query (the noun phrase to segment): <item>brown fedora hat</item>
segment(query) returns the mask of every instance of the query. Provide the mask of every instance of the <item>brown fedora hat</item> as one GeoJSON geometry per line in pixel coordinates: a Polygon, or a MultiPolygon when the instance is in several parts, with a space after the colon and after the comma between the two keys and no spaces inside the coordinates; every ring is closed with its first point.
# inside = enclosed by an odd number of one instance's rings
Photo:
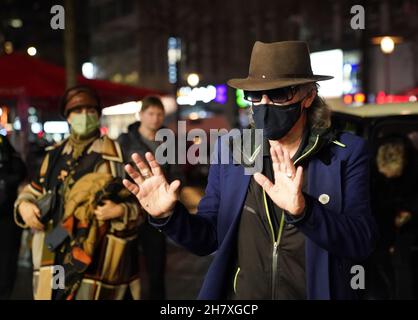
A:
{"type": "Polygon", "coordinates": [[[254,44],[251,56],[248,78],[232,79],[227,82],[229,86],[239,89],[248,90],[266,90],[315,82],[319,81],[332,79],[332,76],[318,75],[313,74],[311,67],[309,51],[307,43],[302,41],[288,41],[269,43],[265,43],[258,41],[254,44]]]}

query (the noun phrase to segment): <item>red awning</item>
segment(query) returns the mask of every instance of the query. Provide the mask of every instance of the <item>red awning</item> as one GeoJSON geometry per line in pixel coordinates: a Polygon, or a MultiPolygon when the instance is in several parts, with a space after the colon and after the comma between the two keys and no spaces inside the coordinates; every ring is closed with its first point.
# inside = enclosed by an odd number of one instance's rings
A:
{"type": "MultiPolygon", "coordinates": [[[[31,101],[36,101],[40,107],[45,106],[57,108],[57,102],[59,98],[65,90],[65,69],[63,68],[23,54],[14,53],[9,55],[0,55],[0,99],[15,99],[16,97],[23,96],[31,101]]],[[[92,80],[79,76],[78,83],[88,85],[94,88],[98,93],[102,100],[103,106],[113,105],[129,101],[138,100],[149,94],[160,95],[164,93],[154,90],[124,85],[102,80],[92,80]]]]}
{"type": "Polygon", "coordinates": [[[402,95],[411,96],[418,96],[418,87],[412,89],[410,89],[406,91],[402,92],[402,95]]]}

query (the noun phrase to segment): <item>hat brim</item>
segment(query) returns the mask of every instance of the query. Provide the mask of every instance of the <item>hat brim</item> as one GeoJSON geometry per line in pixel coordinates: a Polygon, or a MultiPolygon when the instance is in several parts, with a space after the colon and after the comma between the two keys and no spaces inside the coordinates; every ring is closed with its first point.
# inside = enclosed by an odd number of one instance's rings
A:
{"type": "Polygon", "coordinates": [[[75,105],[70,108],[66,109],[64,108],[66,107],[61,107],[60,110],[61,116],[66,119],[72,111],[73,111],[78,108],[89,107],[93,107],[97,110],[99,117],[101,116],[102,112],[102,106],[86,105],[75,105]]]}
{"type": "Polygon", "coordinates": [[[232,87],[237,89],[258,91],[259,90],[267,90],[281,88],[290,86],[295,85],[299,85],[311,83],[319,81],[329,80],[335,77],[332,76],[314,75],[309,77],[303,78],[292,78],[270,79],[272,80],[256,78],[258,79],[249,77],[245,78],[237,79],[231,79],[227,81],[227,84],[232,87]]]}

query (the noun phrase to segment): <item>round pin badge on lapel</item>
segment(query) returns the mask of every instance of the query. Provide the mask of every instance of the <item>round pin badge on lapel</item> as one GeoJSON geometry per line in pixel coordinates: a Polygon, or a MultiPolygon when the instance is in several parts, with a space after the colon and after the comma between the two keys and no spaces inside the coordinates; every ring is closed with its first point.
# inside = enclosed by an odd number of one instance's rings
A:
{"type": "Polygon", "coordinates": [[[321,194],[318,199],[320,203],[325,205],[325,204],[329,203],[330,199],[329,195],[325,194],[321,194]]]}

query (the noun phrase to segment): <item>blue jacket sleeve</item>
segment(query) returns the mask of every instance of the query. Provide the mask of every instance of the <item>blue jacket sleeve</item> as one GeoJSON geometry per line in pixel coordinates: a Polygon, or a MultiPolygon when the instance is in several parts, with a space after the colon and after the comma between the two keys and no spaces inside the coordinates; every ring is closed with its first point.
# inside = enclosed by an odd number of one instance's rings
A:
{"type": "Polygon", "coordinates": [[[370,202],[368,149],[365,142],[361,142],[342,168],[342,195],[343,199],[342,208],[342,212],[333,212],[325,208],[317,199],[305,194],[306,204],[307,205],[303,219],[293,220],[288,214],[286,218],[288,223],[292,223],[296,226],[309,238],[318,245],[333,254],[340,257],[358,261],[366,259],[373,249],[377,238],[377,227],[370,210],[370,202]]]}
{"type": "Polygon", "coordinates": [[[220,196],[219,190],[220,186],[220,181],[219,177],[221,164],[212,163],[209,170],[208,183],[204,195],[199,204],[197,214],[190,214],[181,202],[177,202],[172,215],[166,219],[160,219],[148,218],[151,224],[162,231],[173,240],[193,253],[202,256],[210,254],[217,250],[218,245],[217,236],[217,217],[219,208],[220,196]]]}

